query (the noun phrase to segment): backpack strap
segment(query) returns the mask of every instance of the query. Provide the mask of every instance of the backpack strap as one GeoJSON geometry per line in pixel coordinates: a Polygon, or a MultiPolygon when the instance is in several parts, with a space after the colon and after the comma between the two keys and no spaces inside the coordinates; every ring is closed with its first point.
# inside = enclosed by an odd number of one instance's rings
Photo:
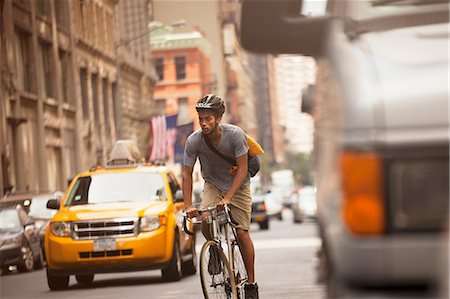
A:
{"type": "Polygon", "coordinates": [[[211,150],[212,151],[220,157],[226,161],[230,164],[234,166],[237,166],[237,164],[235,160],[223,154],[216,149],[212,144],[208,137],[202,134],[202,138],[206,141],[205,142],[211,150]]]}

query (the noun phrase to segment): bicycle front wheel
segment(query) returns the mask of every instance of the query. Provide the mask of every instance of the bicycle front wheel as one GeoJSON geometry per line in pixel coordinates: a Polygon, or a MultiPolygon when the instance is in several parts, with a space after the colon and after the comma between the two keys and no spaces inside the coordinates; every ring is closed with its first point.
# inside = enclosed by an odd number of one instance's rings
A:
{"type": "Polygon", "coordinates": [[[230,262],[233,270],[234,272],[235,282],[239,293],[243,293],[244,286],[247,281],[248,281],[248,277],[247,273],[243,259],[241,249],[239,245],[238,244],[237,240],[232,240],[232,246],[231,244],[232,249],[231,251],[232,257],[230,262]]]}
{"type": "Polygon", "coordinates": [[[202,288],[205,299],[214,298],[238,299],[235,280],[228,261],[222,249],[216,241],[207,241],[202,247],[200,258],[200,275],[202,288]]]}

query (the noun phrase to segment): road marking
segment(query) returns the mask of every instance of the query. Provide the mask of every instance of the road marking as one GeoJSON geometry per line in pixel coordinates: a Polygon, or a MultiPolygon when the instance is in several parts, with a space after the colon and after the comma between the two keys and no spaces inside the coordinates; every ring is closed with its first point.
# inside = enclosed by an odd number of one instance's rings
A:
{"type": "Polygon", "coordinates": [[[314,237],[307,238],[293,238],[277,239],[273,239],[253,240],[255,249],[274,249],[295,248],[301,248],[316,247],[320,246],[321,242],[320,238],[314,237]]]}

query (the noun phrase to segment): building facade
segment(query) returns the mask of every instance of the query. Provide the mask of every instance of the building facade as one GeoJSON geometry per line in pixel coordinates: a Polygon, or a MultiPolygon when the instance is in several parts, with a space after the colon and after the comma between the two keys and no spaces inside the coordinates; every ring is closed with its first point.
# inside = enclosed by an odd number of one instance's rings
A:
{"type": "Polygon", "coordinates": [[[204,94],[212,92],[213,88],[210,83],[211,81],[211,75],[210,56],[212,52],[212,47],[210,43],[200,32],[196,31],[188,33],[175,33],[171,27],[156,23],[154,25],[156,29],[152,32],[151,39],[152,54],[155,60],[155,65],[157,74],[159,80],[156,85],[154,94],[155,104],[155,113],[162,115],[169,115],[178,114],[178,125],[194,122],[194,129],[199,128],[195,106],[199,98],[204,94]]]}
{"type": "Polygon", "coordinates": [[[276,93],[273,59],[272,55],[251,54],[249,57],[249,62],[253,75],[253,79],[254,93],[256,101],[256,115],[258,115],[258,139],[267,154],[270,154],[272,162],[281,163],[284,158],[284,138],[283,129],[280,122],[278,108],[278,99],[276,93]]]}
{"type": "MultiPolygon", "coordinates": [[[[117,97],[116,47],[118,36],[116,30],[116,12],[117,0],[78,0],[68,1],[46,0],[1,0],[1,33],[0,138],[0,152],[1,156],[0,171],[0,195],[10,192],[56,190],[65,190],[67,183],[77,172],[87,169],[93,165],[106,162],[113,143],[118,137],[118,128],[127,128],[127,121],[118,123],[118,115],[126,117],[128,111],[122,107],[121,97],[117,97]]],[[[125,84],[142,93],[134,92],[133,97],[140,100],[148,86],[146,71],[136,70],[128,63],[123,63],[125,84]]],[[[140,11],[149,19],[149,9],[140,11]]],[[[137,105],[126,103],[124,108],[137,105]]],[[[135,14],[127,17],[134,19],[135,14]]],[[[133,137],[133,133],[125,133],[133,137]]],[[[136,126],[130,122],[130,127],[136,126]]]]}
{"type": "Polygon", "coordinates": [[[116,118],[118,124],[116,131],[118,138],[124,139],[131,139],[136,141],[143,157],[148,153],[150,146],[150,127],[149,123],[153,109],[153,90],[157,79],[151,55],[149,26],[151,19],[151,0],[132,0],[134,1],[120,0],[116,6],[117,26],[118,39],[116,49],[117,58],[116,66],[119,71],[117,76],[121,76],[117,86],[117,102],[118,106],[116,118]]]}
{"type": "Polygon", "coordinates": [[[280,116],[280,122],[284,129],[285,150],[295,153],[310,153],[313,147],[313,121],[310,115],[301,112],[301,100],[303,90],[310,84],[314,83],[315,69],[315,64],[312,58],[295,55],[280,55],[274,59],[274,65],[276,85],[276,90],[278,101],[278,108],[280,116]]]}
{"type": "Polygon", "coordinates": [[[222,21],[221,17],[222,13],[222,8],[221,4],[223,1],[216,0],[204,1],[178,1],[152,0],[153,14],[154,20],[167,24],[180,19],[185,19],[187,25],[181,30],[188,33],[195,30],[201,33],[212,45],[210,58],[211,70],[210,82],[208,82],[212,92],[216,93],[218,96],[225,97],[227,80],[226,75],[225,60],[223,46],[222,21]]]}

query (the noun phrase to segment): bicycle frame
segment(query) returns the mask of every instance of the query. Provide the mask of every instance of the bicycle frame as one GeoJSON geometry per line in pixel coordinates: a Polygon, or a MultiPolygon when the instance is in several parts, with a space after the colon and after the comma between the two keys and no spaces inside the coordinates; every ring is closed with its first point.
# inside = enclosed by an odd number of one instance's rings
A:
{"type": "MultiPolygon", "coordinates": [[[[232,241],[230,237],[230,233],[232,233],[237,243],[239,251],[241,251],[239,243],[237,238],[237,234],[233,226],[238,224],[233,220],[231,216],[229,207],[226,204],[224,207],[224,211],[217,211],[217,207],[210,207],[198,210],[203,219],[205,219],[205,222],[210,225],[211,230],[211,234],[212,240],[216,242],[223,251],[223,245],[222,235],[224,235],[226,246],[227,246],[226,255],[229,261],[232,273],[235,273],[236,267],[235,262],[236,262],[234,254],[232,253],[233,247],[232,241]],[[222,226],[225,232],[221,235],[220,229],[222,226]]],[[[187,228],[187,223],[188,219],[186,214],[183,213],[184,218],[183,221],[183,228],[185,232],[189,234],[194,234],[187,228]]],[[[236,286],[238,289],[238,293],[242,293],[243,284],[236,282],[236,286]]],[[[204,220],[196,220],[190,219],[189,221],[194,224],[201,224],[204,220]]]]}

